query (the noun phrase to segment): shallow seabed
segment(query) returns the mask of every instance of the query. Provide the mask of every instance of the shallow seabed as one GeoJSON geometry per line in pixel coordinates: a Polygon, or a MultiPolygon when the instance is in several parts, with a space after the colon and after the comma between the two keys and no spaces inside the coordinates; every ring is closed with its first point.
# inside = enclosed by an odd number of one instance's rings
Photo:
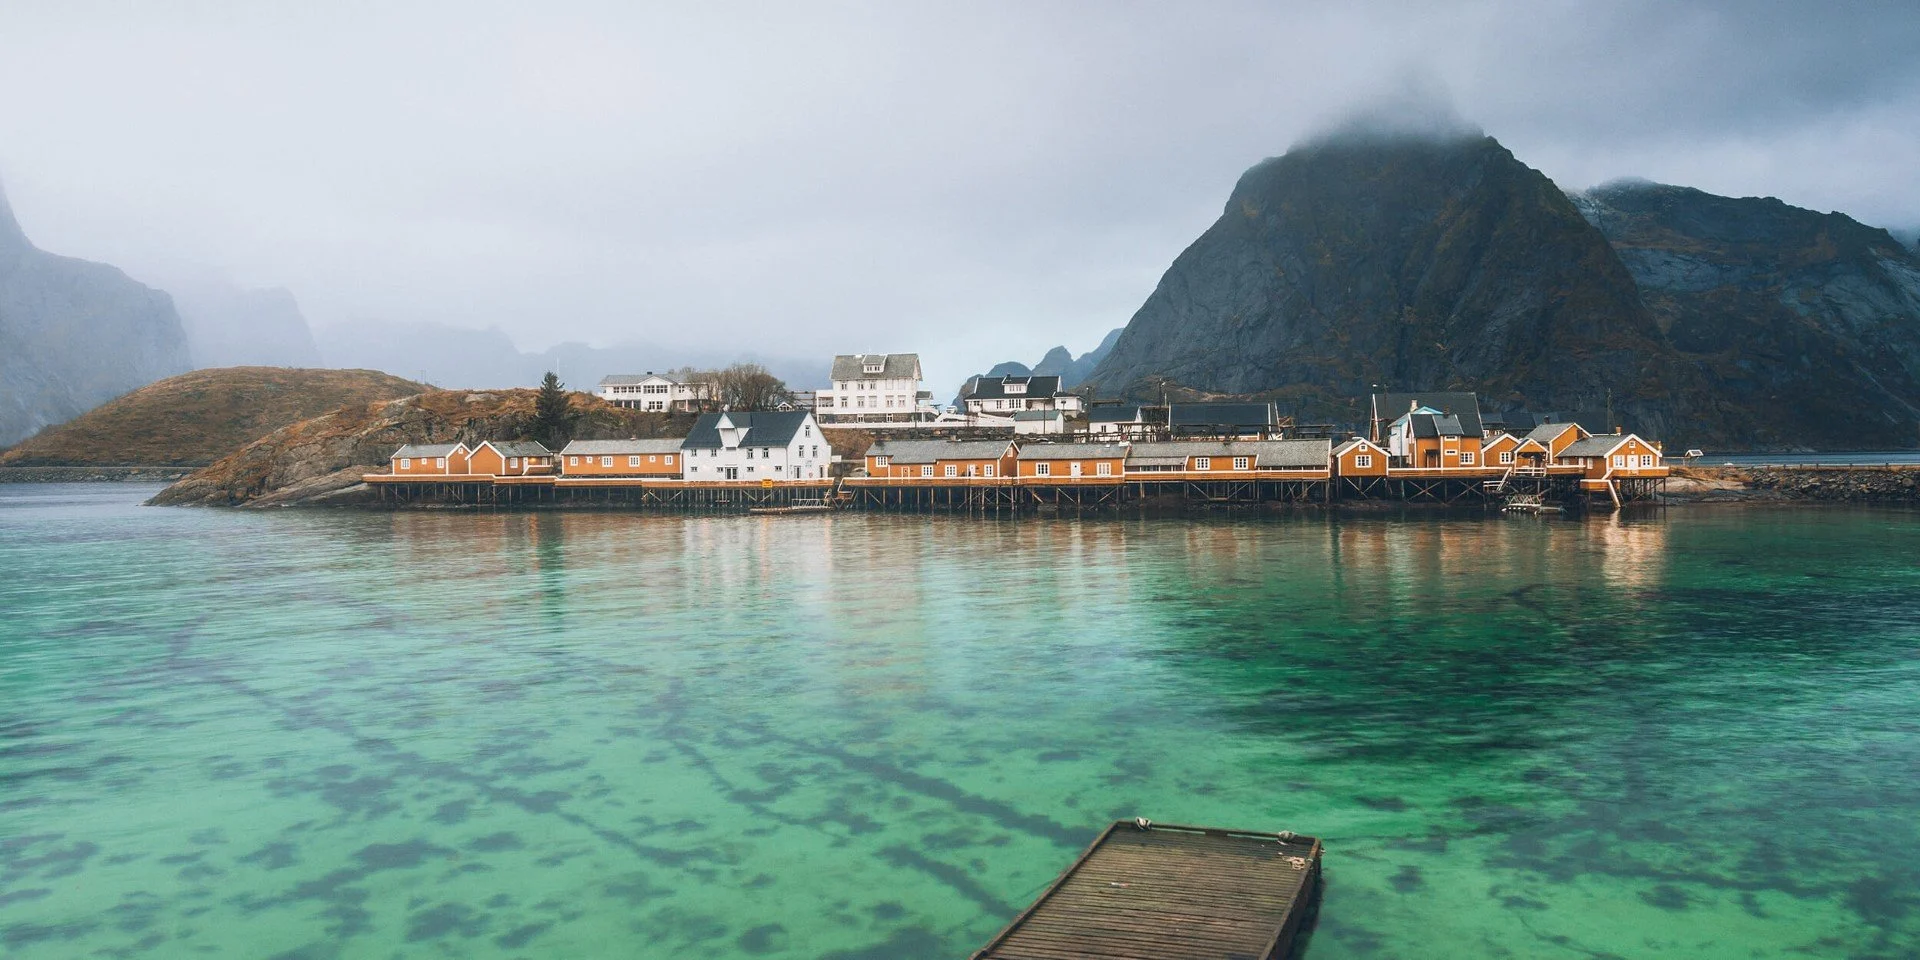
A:
{"type": "Polygon", "coordinates": [[[1685,508],[1615,520],[1302,517],[1260,521],[978,520],[875,516],[698,518],[579,514],[253,513],[136,507],[148,489],[114,486],[0,487],[0,953],[10,957],[965,957],[1116,817],[1315,833],[1327,839],[1325,901],[1307,957],[1911,957],[1920,954],[1920,513],[1870,509],[1685,508]]]}

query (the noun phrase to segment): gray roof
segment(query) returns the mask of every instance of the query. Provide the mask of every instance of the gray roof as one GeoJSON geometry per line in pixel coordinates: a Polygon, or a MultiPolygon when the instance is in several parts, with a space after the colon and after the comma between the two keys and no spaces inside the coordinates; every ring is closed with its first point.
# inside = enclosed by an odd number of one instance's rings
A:
{"type": "Polygon", "coordinates": [[[1372,399],[1374,417],[1382,421],[1393,422],[1404,416],[1416,406],[1428,407],[1458,418],[1463,428],[1472,435],[1480,435],[1484,430],[1476,394],[1469,392],[1443,392],[1373,394],[1372,399]]]}
{"type": "Polygon", "coordinates": [[[1128,446],[1123,444],[1076,443],[1032,444],[1021,448],[1018,453],[1018,460],[1059,460],[1121,458],[1127,456],[1128,446]]]}
{"type": "Polygon", "coordinates": [[[1172,428],[1217,426],[1269,428],[1276,423],[1275,407],[1270,403],[1221,402],[1173,403],[1169,409],[1169,424],[1172,428]]]}
{"type": "Polygon", "coordinates": [[[830,378],[836,381],[874,378],[887,379],[918,379],[920,375],[919,355],[912,353],[899,354],[879,354],[837,355],[833,361],[830,378]],[[883,364],[883,371],[876,373],[864,373],[864,368],[869,361],[883,364]]]}
{"type": "Polygon", "coordinates": [[[698,449],[720,449],[722,444],[717,425],[721,417],[727,417],[734,425],[748,428],[740,446],[786,447],[811,415],[809,411],[736,411],[702,414],[680,447],[698,449]]]}
{"type": "Polygon", "coordinates": [[[1106,423],[1135,422],[1141,420],[1142,404],[1107,404],[1093,407],[1087,411],[1087,419],[1092,423],[1106,423]]]}
{"type": "Polygon", "coordinates": [[[679,438],[656,438],[650,439],[592,440],[573,440],[560,452],[564,455],[622,455],[674,453],[680,449],[683,441],[679,438]]]}
{"type": "Polygon", "coordinates": [[[1326,468],[1330,466],[1332,441],[1325,438],[1313,439],[1274,440],[1243,443],[1234,446],[1257,449],[1257,465],[1263,468],[1326,468]]]}
{"type": "Polygon", "coordinates": [[[867,452],[867,456],[886,456],[896,464],[927,464],[942,460],[979,460],[996,459],[1004,455],[1012,444],[1010,440],[884,440],[874,444],[867,452]]]}
{"type": "Polygon", "coordinates": [[[552,452],[542,444],[536,441],[489,441],[490,445],[504,456],[517,457],[543,457],[552,456],[552,452]]]}
{"type": "Polygon", "coordinates": [[[1134,443],[1128,455],[1128,464],[1147,465],[1167,465],[1184,464],[1187,458],[1196,456],[1223,459],[1242,456],[1253,457],[1252,465],[1258,468],[1278,469],[1326,467],[1330,463],[1332,445],[1329,439],[1305,440],[1229,441],[1178,441],[1134,443]]]}
{"type": "Polygon", "coordinates": [[[464,447],[464,444],[454,443],[452,444],[410,444],[404,445],[393,454],[391,458],[435,458],[447,456],[464,447]]]}
{"type": "Polygon", "coordinates": [[[1043,421],[1064,418],[1064,414],[1059,410],[1047,409],[1045,410],[1032,410],[1015,412],[1011,418],[1016,421],[1043,421]]]}
{"type": "Polygon", "coordinates": [[[1526,435],[1528,439],[1532,439],[1544,444],[1551,439],[1558,436],[1564,431],[1579,425],[1571,423],[1542,423],[1537,426],[1526,435]]]}
{"type": "Polygon", "coordinates": [[[977,376],[969,380],[962,390],[963,399],[998,399],[1010,397],[1051,397],[1060,393],[1060,378],[1055,375],[1034,375],[1030,376],[1008,375],[997,377],[977,376]],[[1007,393],[1006,386],[1010,384],[1025,384],[1025,393],[1007,393]]]}
{"type": "Polygon", "coordinates": [[[1568,445],[1558,456],[1563,457],[1593,457],[1607,455],[1627,438],[1622,434],[1601,434],[1591,436],[1568,445]]]}
{"type": "Polygon", "coordinates": [[[1413,436],[1426,438],[1447,437],[1480,436],[1479,430],[1475,429],[1470,431],[1465,425],[1462,417],[1440,414],[1413,414],[1410,420],[1413,436]]]}

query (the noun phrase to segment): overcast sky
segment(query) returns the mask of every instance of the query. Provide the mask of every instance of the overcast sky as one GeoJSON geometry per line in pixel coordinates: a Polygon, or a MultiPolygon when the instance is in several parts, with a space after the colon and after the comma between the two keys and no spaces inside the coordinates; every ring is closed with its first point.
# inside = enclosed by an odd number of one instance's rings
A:
{"type": "Polygon", "coordinates": [[[1633,3],[1525,2],[1322,4],[684,4],[645,12],[633,4],[0,2],[0,173],[26,231],[45,249],[116,263],[144,280],[211,268],[246,284],[290,287],[316,326],[371,318],[501,327],[527,350],[566,340],[737,344],[767,354],[919,350],[940,387],[1002,358],[1030,361],[1059,341],[1081,352],[1132,314],[1174,256],[1216,217],[1243,169],[1362,105],[1407,98],[1448,104],[1567,188],[1633,175],[1736,195],[1765,195],[1891,227],[1920,224],[1920,3],[1633,3]]]}

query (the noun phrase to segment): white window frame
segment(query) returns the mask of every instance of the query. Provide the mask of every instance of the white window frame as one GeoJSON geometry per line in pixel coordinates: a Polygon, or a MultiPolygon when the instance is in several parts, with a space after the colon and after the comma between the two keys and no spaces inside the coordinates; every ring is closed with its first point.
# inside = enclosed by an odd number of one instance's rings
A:
{"type": "Polygon", "coordinates": [[[1474,451],[1464,450],[1460,452],[1460,463],[1463,465],[1477,465],[1477,458],[1474,451]]]}
{"type": "Polygon", "coordinates": [[[947,464],[944,468],[944,476],[950,478],[958,476],[958,470],[957,465],[951,464],[947,464]]]}
{"type": "Polygon", "coordinates": [[[641,464],[639,455],[629,455],[628,460],[628,467],[638,468],[641,464]]]}
{"type": "Polygon", "coordinates": [[[889,466],[889,456],[877,456],[875,459],[875,466],[879,468],[884,468],[889,466]]]}
{"type": "Polygon", "coordinates": [[[1499,460],[1500,464],[1505,465],[1513,464],[1516,460],[1516,456],[1515,451],[1502,451],[1499,456],[1499,460]]]}
{"type": "Polygon", "coordinates": [[[1111,463],[1107,461],[1101,461],[1096,464],[1096,476],[1111,476],[1111,463]]]}
{"type": "Polygon", "coordinates": [[[436,468],[441,469],[446,469],[446,457],[440,457],[436,459],[436,468]]]}
{"type": "Polygon", "coordinates": [[[1356,469],[1370,469],[1373,465],[1373,455],[1368,453],[1355,454],[1354,461],[1356,469]]]}
{"type": "Polygon", "coordinates": [[[1644,454],[1640,456],[1640,463],[1642,468],[1653,468],[1655,465],[1655,457],[1650,454],[1644,454]]]}
{"type": "Polygon", "coordinates": [[[1233,469],[1238,470],[1245,470],[1250,468],[1250,458],[1241,456],[1233,458],[1233,469]]]}
{"type": "Polygon", "coordinates": [[[985,464],[982,469],[982,476],[991,478],[995,476],[995,464],[985,464]]]}
{"type": "Polygon", "coordinates": [[[1197,470],[1211,470],[1211,457],[1196,457],[1194,460],[1194,468],[1197,470]]]}
{"type": "Polygon", "coordinates": [[[1612,466],[1616,469],[1621,469],[1625,467],[1626,455],[1616,454],[1612,456],[1612,466]]]}
{"type": "Polygon", "coordinates": [[[412,458],[401,458],[400,463],[401,469],[406,470],[412,469],[412,458]]]}
{"type": "Polygon", "coordinates": [[[1035,476],[1051,476],[1051,463],[1044,461],[1036,462],[1035,469],[1035,476]]]}
{"type": "Polygon", "coordinates": [[[924,478],[931,478],[933,475],[933,465],[922,465],[920,469],[920,476],[924,478]]]}
{"type": "Polygon", "coordinates": [[[611,468],[613,465],[613,458],[609,455],[600,457],[600,466],[603,468],[611,468]]]}
{"type": "Polygon", "coordinates": [[[568,466],[579,466],[579,457],[575,455],[568,457],[568,466]]]}

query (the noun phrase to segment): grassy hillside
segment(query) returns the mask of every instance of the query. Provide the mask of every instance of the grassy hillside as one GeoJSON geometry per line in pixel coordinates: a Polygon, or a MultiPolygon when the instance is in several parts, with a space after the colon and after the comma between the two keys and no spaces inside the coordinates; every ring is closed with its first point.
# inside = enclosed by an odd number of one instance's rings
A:
{"type": "Polygon", "coordinates": [[[198,466],[208,464],[276,430],[349,405],[363,405],[417,394],[433,388],[376,371],[248,367],[202,369],[159,381],[122,396],[65,423],[51,426],[0,454],[0,467],[57,466],[198,466]]]}

